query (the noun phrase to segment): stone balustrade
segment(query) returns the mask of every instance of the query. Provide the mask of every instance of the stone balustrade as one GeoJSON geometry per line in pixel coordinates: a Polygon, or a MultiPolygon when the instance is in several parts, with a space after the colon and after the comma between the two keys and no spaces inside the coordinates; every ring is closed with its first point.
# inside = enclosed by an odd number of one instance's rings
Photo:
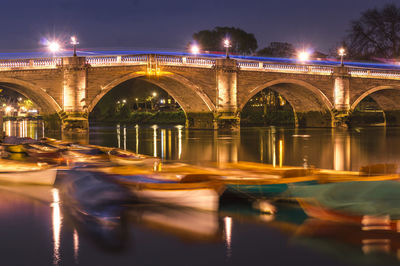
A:
{"type": "MultiPolygon", "coordinates": [[[[183,66],[203,68],[210,68],[214,67],[217,59],[200,56],[186,56],[164,55],[139,54],[137,55],[123,55],[101,56],[86,56],[86,63],[92,67],[127,65],[144,65],[151,61],[160,66],[183,66]]],[[[236,60],[240,69],[246,71],[259,71],[302,74],[321,75],[332,75],[336,66],[312,65],[302,64],[282,63],[262,62],[262,61],[236,60]]],[[[62,64],[62,57],[51,57],[49,58],[19,59],[6,59],[0,60],[0,71],[5,71],[22,69],[48,69],[60,67],[62,64]]],[[[400,79],[400,70],[390,70],[373,68],[349,67],[348,70],[349,75],[354,77],[383,79],[400,79]]]]}

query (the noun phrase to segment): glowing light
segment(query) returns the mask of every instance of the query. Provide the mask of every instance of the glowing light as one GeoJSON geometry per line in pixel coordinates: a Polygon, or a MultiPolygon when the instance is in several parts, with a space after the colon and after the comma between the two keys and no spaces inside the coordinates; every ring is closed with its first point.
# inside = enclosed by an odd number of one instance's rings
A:
{"type": "Polygon", "coordinates": [[[126,99],[124,99],[123,98],[122,103],[126,103],[126,99]]]}
{"type": "Polygon", "coordinates": [[[157,157],[157,127],[158,129],[157,125],[153,125],[155,126],[152,126],[153,130],[153,148],[154,146],[153,155],[155,157],[157,157]]]}
{"type": "Polygon", "coordinates": [[[157,95],[156,91],[155,93],[154,91],[152,94],[153,97],[156,97],[157,95]]]}
{"type": "Polygon", "coordinates": [[[177,126],[178,130],[178,159],[181,159],[182,151],[182,128],[184,127],[180,126],[177,126]]]}
{"type": "Polygon", "coordinates": [[[5,110],[6,114],[9,114],[12,109],[12,107],[10,106],[6,106],[5,110]]]}
{"type": "Polygon", "coordinates": [[[136,135],[136,153],[139,153],[139,125],[135,125],[136,135]]]}
{"type": "Polygon", "coordinates": [[[346,55],[345,50],[344,48],[340,48],[338,51],[339,56],[345,56],[346,55]]]}
{"type": "Polygon", "coordinates": [[[307,51],[303,51],[305,50],[301,51],[298,54],[298,59],[302,62],[308,61],[310,58],[310,53],[307,51]]]}
{"type": "Polygon", "coordinates": [[[60,239],[61,231],[62,219],[60,207],[60,202],[59,193],[58,189],[54,188],[52,190],[53,201],[52,205],[53,211],[52,215],[53,233],[53,241],[54,245],[53,250],[53,264],[57,266],[60,260],[60,239]]]}
{"type": "Polygon", "coordinates": [[[283,165],[283,140],[279,140],[279,166],[282,167],[283,165]]]}
{"type": "Polygon", "coordinates": [[[79,237],[78,233],[76,229],[74,229],[73,236],[73,241],[74,255],[74,259],[76,264],[78,263],[79,247],[79,237]]]}
{"type": "Polygon", "coordinates": [[[120,124],[117,124],[116,133],[117,131],[117,138],[118,148],[121,148],[121,142],[120,135],[121,133],[120,128],[120,124]]]}
{"type": "Polygon", "coordinates": [[[232,218],[230,217],[226,217],[224,218],[225,236],[227,251],[227,256],[229,257],[231,256],[231,252],[232,234],[232,218]]]}
{"type": "Polygon", "coordinates": [[[199,54],[200,50],[198,46],[194,44],[195,45],[192,45],[191,49],[191,53],[195,55],[199,54]]]}
{"type": "Polygon", "coordinates": [[[227,37],[224,41],[224,47],[226,48],[230,48],[231,47],[231,43],[229,39],[227,37]]]}
{"type": "Polygon", "coordinates": [[[124,126],[123,129],[123,149],[126,150],[126,147],[127,143],[126,145],[127,140],[126,135],[126,126],[124,126]]]}
{"type": "Polygon", "coordinates": [[[77,40],[76,36],[72,36],[71,39],[71,44],[74,45],[78,45],[79,43],[77,40]]]}
{"type": "Polygon", "coordinates": [[[53,42],[49,42],[48,45],[48,49],[53,53],[54,53],[58,52],[61,48],[60,44],[58,42],[54,41],[53,42]]]}

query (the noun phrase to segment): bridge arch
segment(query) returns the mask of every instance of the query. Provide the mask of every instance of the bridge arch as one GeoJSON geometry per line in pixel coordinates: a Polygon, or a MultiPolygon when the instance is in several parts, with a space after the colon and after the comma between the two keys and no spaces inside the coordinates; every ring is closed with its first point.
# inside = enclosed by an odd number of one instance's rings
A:
{"type": "Polygon", "coordinates": [[[351,110],[354,110],[359,103],[365,98],[368,96],[372,96],[374,99],[383,110],[386,108],[387,109],[394,109],[396,108],[400,110],[400,97],[400,85],[386,85],[382,86],[378,86],[374,87],[368,89],[354,100],[354,101],[351,105],[351,110]],[[397,95],[393,95],[393,93],[390,95],[385,95],[385,93],[380,93],[380,97],[373,97],[372,94],[373,94],[381,91],[387,91],[385,92],[392,91],[398,91],[397,95]],[[380,98],[385,98],[385,103],[383,103],[382,99],[378,99],[380,98]]]}
{"type": "Polygon", "coordinates": [[[120,77],[103,86],[101,91],[97,94],[88,106],[88,112],[91,112],[100,100],[111,90],[126,81],[133,79],[141,79],[157,86],[164,90],[175,99],[184,111],[185,113],[192,112],[212,112],[216,110],[215,104],[211,100],[201,88],[182,76],[169,72],[156,77],[149,77],[142,73],[131,73],[120,77]]]}
{"type": "Polygon", "coordinates": [[[35,104],[39,106],[41,113],[45,114],[49,114],[56,113],[62,110],[62,109],[55,99],[49,95],[46,91],[41,88],[33,83],[18,79],[12,78],[0,78],[0,87],[4,87],[15,91],[19,93],[32,100],[35,104]]]}
{"type": "MultiPolygon", "coordinates": [[[[369,88],[356,98],[350,107],[352,111],[355,111],[358,105],[368,96],[374,100],[379,107],[383,113],[383,121],[385,125],[392,126],[400,126],[400,85],[384,85],[382,86],[377,86],[369,88]]],[[[361,110],[361,112],[372,112],[374,111],[361,110]]],[[[353,113],[354,116],[358,112],[353,113]]]]}
{"type": "Polygon", "coordinates": [[[252,89],[249,92],[240,103],[239,110],[242,110],[252,97],[253,97],[258,93],[266,88],[269,88],[277,92],[284,97],[293,109],[296,126],[331,126],[334,117],[332,111],[333,105],[325,94],[316,87],[304,81],[295,79],[288,79],[277,79],[263,83],[252,89]],[[312,122],[312,117],[305,117],[310,116],[318,116],[318,121],[312,122]]]}

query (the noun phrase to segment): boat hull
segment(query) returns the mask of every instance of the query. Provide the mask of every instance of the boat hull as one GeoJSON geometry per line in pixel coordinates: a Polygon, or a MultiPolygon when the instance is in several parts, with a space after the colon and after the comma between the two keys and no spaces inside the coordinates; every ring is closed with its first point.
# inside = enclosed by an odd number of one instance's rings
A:
{"type": "Polygon", "coordinates": [[[137,197],[141,200],[151,201],[183,207],[195,208],[195,209],[211,211],[217,211],[219,206],[219,195],[215,189],[211,188],[202,188],[198,189],[169,190],[147,189],[131,189],[137,197]]]}
{"type": "Polygon", "coordinates": [[[47,185],[53,185],[56,179],[57,171],[55,168],[49,168],[45,169],[36,170],[28,171],[6,172],[0,172],[0,182],[3,182],[19,184],[24,184],[47,185]]]}

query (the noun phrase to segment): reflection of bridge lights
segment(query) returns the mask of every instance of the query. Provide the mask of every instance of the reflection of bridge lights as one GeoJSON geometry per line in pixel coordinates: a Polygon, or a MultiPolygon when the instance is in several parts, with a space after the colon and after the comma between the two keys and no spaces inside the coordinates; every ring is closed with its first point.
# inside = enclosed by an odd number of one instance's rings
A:
{"type": "Polygon", "coordinates": [[[231,255],[231,250],[232,232],[232,218],[230,217],[226,217],[224,218],[225,232],[225,236],[227,251],[227,256],[230,257],[231,255]]]}
{"type": "Polygon", "coordinates": [[[52,215],[53,233],[53,245],[54,243],[53,252],[53,264],[57,266],[60,260],[60,239],[62,222],[62,218],[60,204],[59,192],[58,189],[54,188],[52,190],[53,201],[52,205],[53,211],[52,215]]]}
{"type": "Polygon", "coordinates": [[[76,265],[78,263],[79,247],[79,237],[78,233],[76,229],[74,229],[73,236],[73,240],[74,256],[75,261],[76,265]]]}
{"type": "Polygon", "coordinates": [[[157,157],[157,127],[158,129],[157,125],[154,125],[152,126],[153,130],[153,145],[154,149],[153,154],[154,157],[157,157]]]}
{"type": "Polygon", "coordinates": [[[136,142],[136,153],[139,153],[139,125],[135,125],[136,142]]]}

